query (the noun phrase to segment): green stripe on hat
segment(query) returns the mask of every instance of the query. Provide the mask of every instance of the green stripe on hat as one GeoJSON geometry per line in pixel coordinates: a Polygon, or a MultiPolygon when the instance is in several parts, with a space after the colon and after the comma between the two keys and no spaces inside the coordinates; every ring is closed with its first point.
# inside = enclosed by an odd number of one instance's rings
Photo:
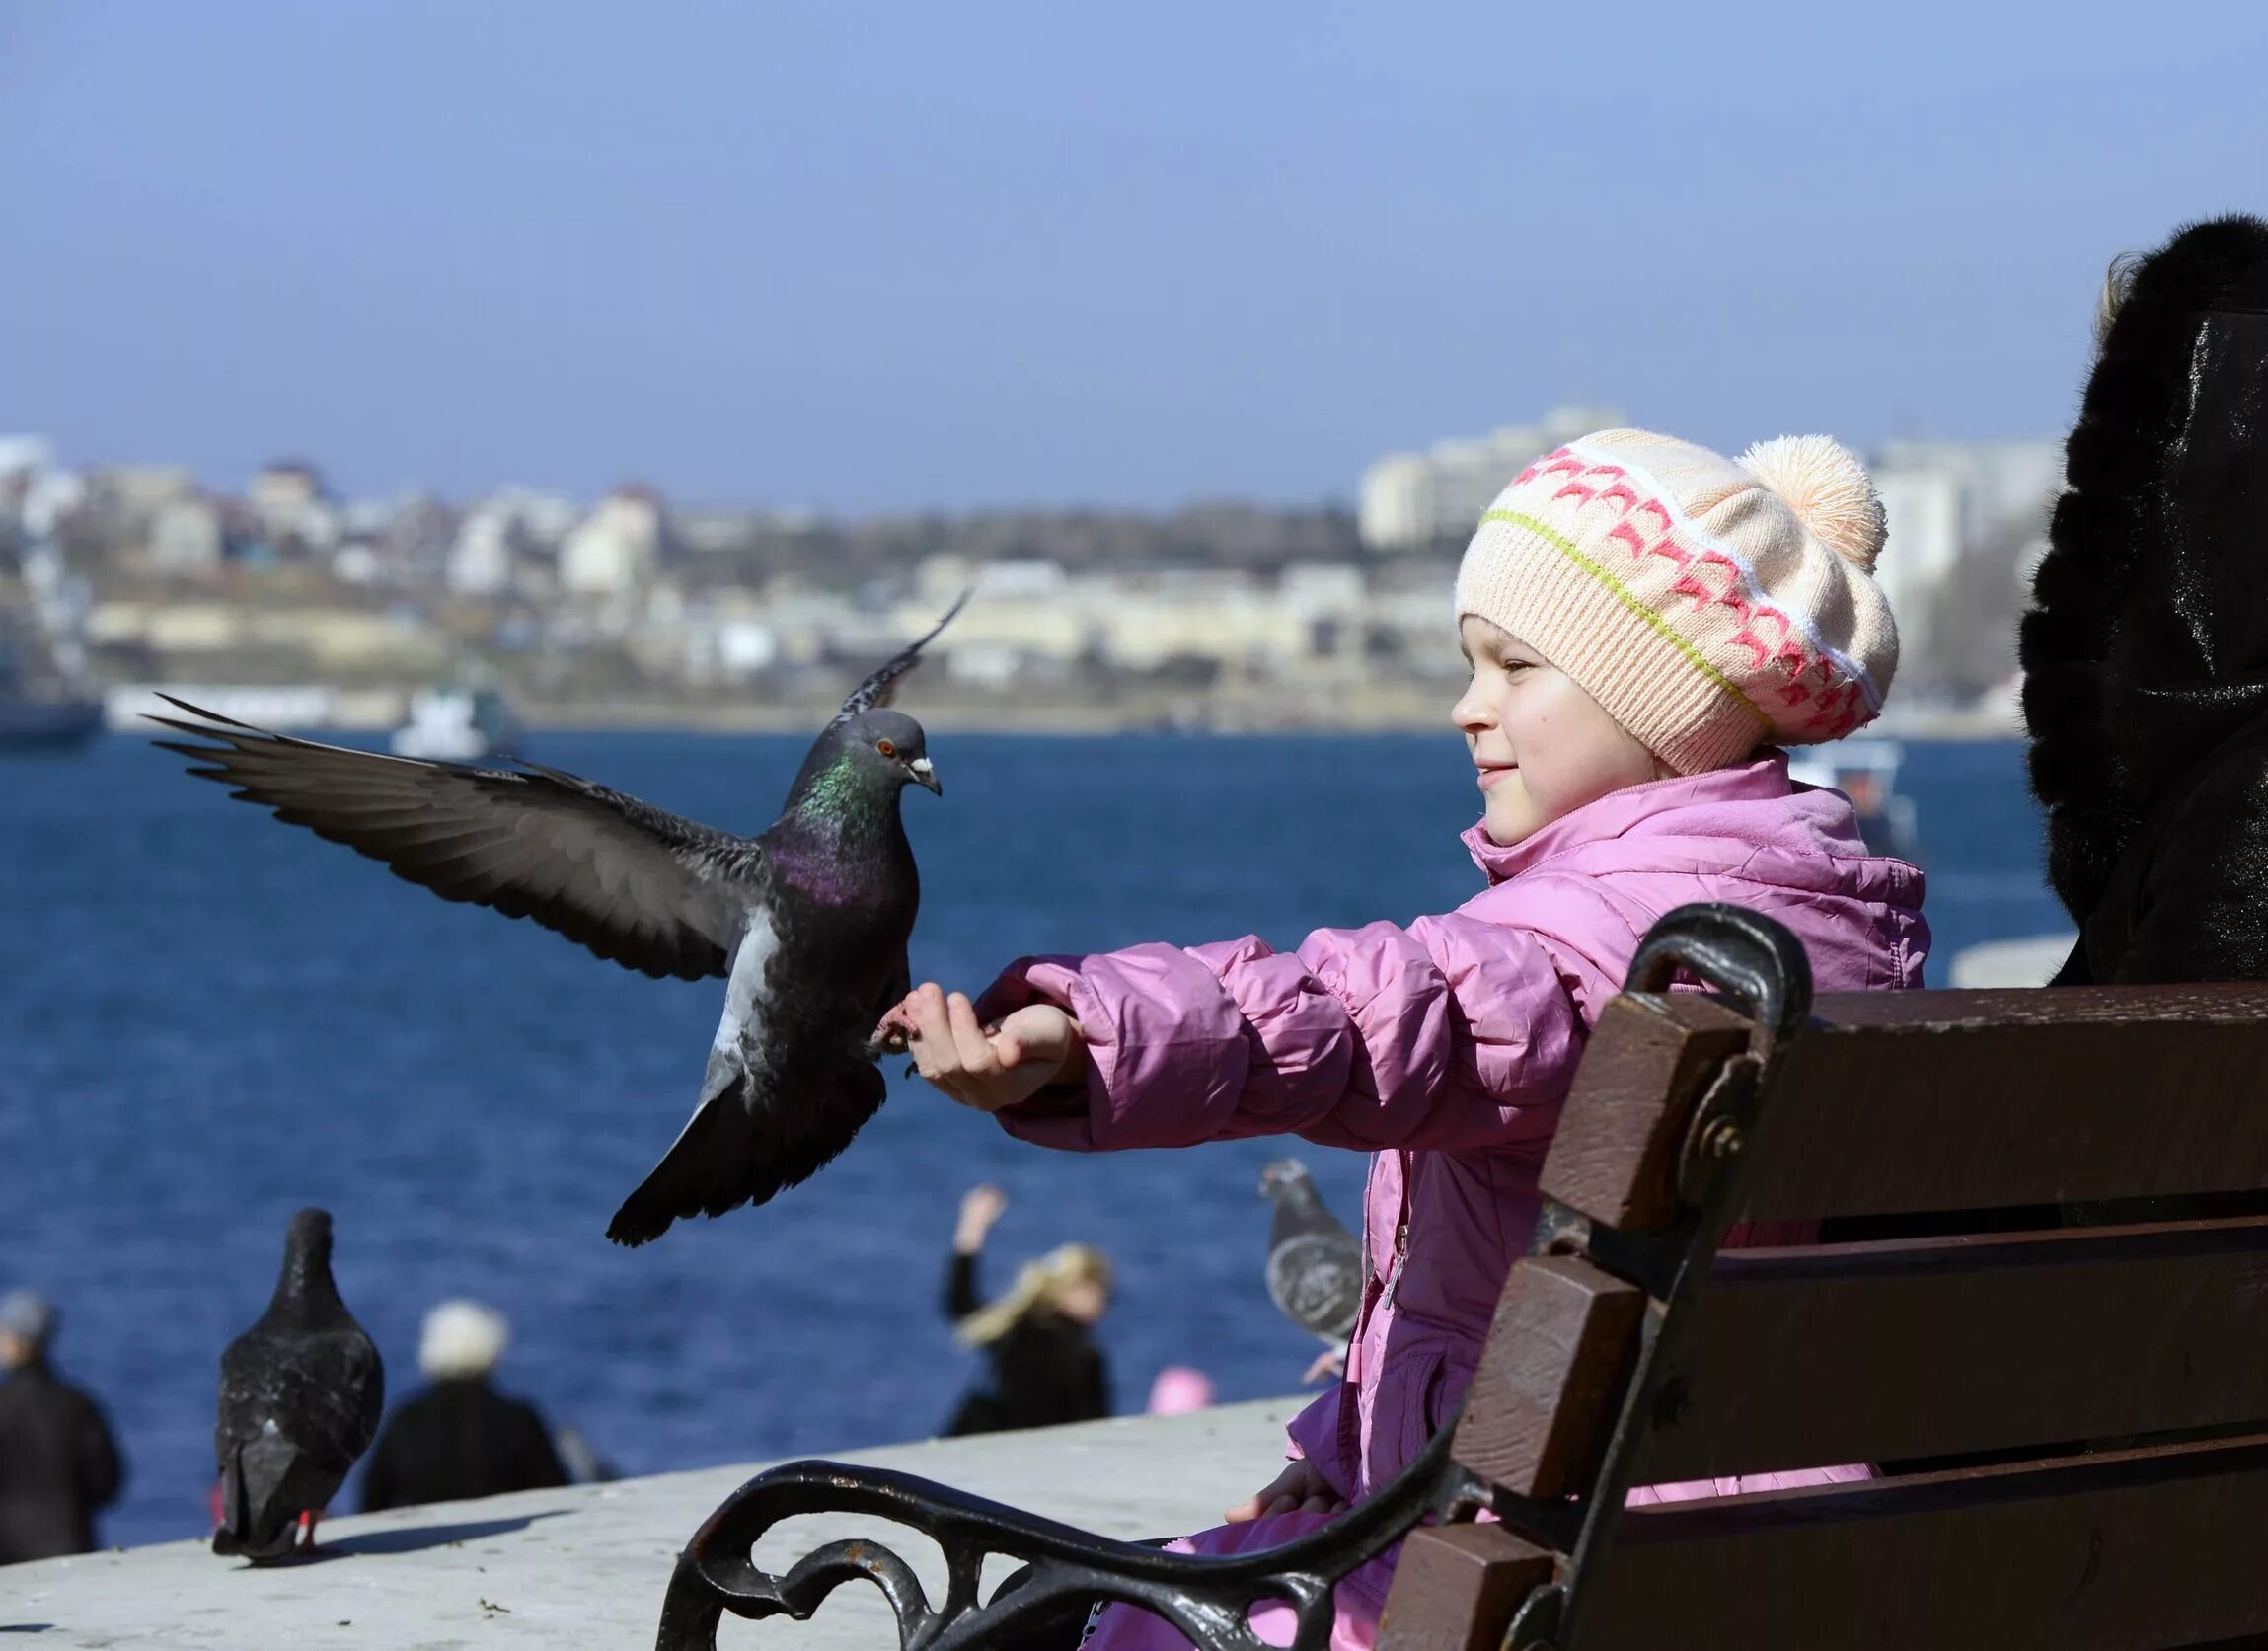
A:
{"type": "Polygon", "coordinates": [[[1495,522],[1520,527],[1554,547],[1590,576],[1606,587],[1622,604],[1672,644],[1687,661],[1749,713],[1768,736],[1776,729],[1771,717],[1703,656],[1656,611],[1645,604],[1612,574],[1563,535],[1526,512],[1492,508],[1481,515],[1478,526],[1495,522]]]}

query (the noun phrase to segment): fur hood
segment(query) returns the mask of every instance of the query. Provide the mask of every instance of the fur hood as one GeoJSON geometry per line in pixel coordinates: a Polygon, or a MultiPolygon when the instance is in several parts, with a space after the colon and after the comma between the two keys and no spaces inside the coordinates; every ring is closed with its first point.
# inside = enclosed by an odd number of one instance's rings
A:
{"type": "Polygon", "coordinates": [[[2067,488],[2057,505],[2019,638],[2033,790],[2048,811],[2050,881],[2082,926],[2144,822],[2187,792],[2206,761],[2268,714],[2268,222],[2232,215],[2189,226],[2131,267],[2067,444],[2067,488]]]}

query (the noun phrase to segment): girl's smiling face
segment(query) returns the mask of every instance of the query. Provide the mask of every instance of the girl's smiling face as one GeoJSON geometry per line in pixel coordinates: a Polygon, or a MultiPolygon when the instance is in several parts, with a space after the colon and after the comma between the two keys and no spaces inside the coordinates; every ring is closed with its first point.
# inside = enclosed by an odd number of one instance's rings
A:
{"type": "Polygon", "coordinates": [[[1452,709],[1452,718],[1466,737],[1484,796],[1483,827],[1492,841],[1507,846],[1518,843],[1547,824],[1615,790],[1668,776],[1672,772],[1615,720],[1582,688],[1508,632],[1486,620],[1469,614],[1460,623],[1461,647],[1474,672],[1471,684],[1452,709]]]}

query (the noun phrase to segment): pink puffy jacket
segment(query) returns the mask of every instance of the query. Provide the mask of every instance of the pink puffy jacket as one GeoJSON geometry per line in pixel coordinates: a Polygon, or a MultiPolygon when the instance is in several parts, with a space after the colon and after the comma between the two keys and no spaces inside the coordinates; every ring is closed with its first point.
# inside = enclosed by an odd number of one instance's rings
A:
{"type": "MultiPolygon", "coordinates": [[[[1537,1175],[1591,1024],[1619,987],[1648,926],[1691,901],[1729,901],[1777,918],[1805,944],[1818,991],[1920,987],[1929,940],[1918,868],[1867,853],[1842,793],[1792,785],[1777,751],[1736,767],[1614,791],[1507,849],[1474,829],[1464,838],[1489,885],[1455,912],[1411,923],[1316,932],[1291,955],[1250,938],[1189,948],[1150,943],[1107,955],[1020,959],[980,1001],[987,1015],[1042,998],[1066,1006],[1084,1028],[1094,1072],[1082,1105],[1050,1096],[998,1115],[1017,1137],[1058,1149],[1102,1151],[1278,1134],[1374,1153],[1364,1211],[1373,1275],[1342,1382],[1293,1420],[1290,1443],[1349,1501],[1392,1479],[1454,1410],[1465,1390],[1511,1261],[1525,1252],[1538,1213],[1537,1175]]],[[[1381,1559],[1340,1584],[1334,1651],[1368,1651],[1392,1571],[1381,1559]]],[[[1199,1552],[1231,1552],[1290,1539],[1323,1522],[1299,1513],[1204,1533],[1179,1545],[1199,1552]]],[[[1160,1618],[1117,1607],[1090,1644],[1115,1651],[1185,1644],[1160,1618]]],[[[1819,1479],[1820,1474],[1659,1488],[1652,1495],[1699,1495],[1819,1479]]],[[[1288,1644],[1290,1613],[1276,1608],[1252,1618],[1269,1640],[1288,1644]]]]}

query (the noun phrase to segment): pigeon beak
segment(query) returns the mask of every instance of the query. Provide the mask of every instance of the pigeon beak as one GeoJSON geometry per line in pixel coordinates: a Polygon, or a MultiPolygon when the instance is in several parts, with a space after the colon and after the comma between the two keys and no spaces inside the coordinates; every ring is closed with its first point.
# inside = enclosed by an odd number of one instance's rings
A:
{"type": "Polygon", "coordinates": [[[908,771],[916,782],[935,794],[942,796],[942,784],[939,780],[930,759],[924,756],[916,758],[908,764],[908,771]]]}

